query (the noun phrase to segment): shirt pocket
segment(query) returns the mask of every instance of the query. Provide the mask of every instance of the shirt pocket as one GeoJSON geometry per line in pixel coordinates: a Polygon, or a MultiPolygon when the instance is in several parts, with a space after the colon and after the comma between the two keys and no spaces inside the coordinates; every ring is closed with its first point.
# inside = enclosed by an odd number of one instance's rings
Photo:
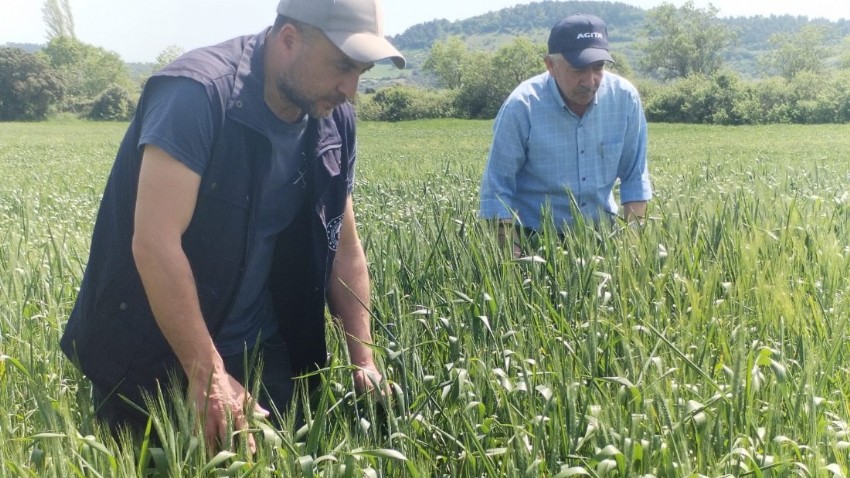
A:
{"type": "Polygon", "coordinates": [[[612,183],[617,178],[619,166],[624,144],[621,138],[604,139],[599,142],[596,153],[597,157],[598,170],[605,183],[612,183]]]}

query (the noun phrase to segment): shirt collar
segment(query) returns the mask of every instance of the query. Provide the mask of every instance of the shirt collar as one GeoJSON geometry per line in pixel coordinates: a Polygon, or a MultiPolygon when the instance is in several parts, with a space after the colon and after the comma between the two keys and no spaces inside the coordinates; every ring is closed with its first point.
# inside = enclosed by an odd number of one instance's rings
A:
{"type": "MultiPolygon", "coordinates": [[[[565,102],[555,79],[554,76],[547,72],[546,84],[557,105],[561,108],[575,115],[565,102]]],[[[592,104],[588,106],[588,108],[585,114],[591,110],[594,106],[598,104],[599,98],[599,93],[598,90],[594,97],[592,104]]],[[[601,82],[605,82],[605,76],[601,82]]]]}

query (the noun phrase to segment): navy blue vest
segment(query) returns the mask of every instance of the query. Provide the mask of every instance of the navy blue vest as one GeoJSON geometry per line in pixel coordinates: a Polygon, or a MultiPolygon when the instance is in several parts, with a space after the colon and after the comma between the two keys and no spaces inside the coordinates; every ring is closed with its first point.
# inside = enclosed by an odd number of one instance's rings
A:
{"type": "MultiPolygon", "coordinates": [[[[159,74],[190,77],[206,87],[211,102],[220,102],[222,114],[209,165],[202,178],[194,215],[181,241],[194,273],[202,314],[213,337],[228,314],[240,283],[249,242],[253,229],[254,203],[260,182],[271,157],[271,144],[251,125],[254,110],[262,100],[262,63],[264,32],[187,53],[159,74]]],[[[141,119],[137,116],[129,126],[108,179],[94,228],[89,259],[76,303],[60,343],[64,352],[93,382],[133,398],[139,398],[139,389],[153,390],[158,382],[165,385],[171,373],[183,374],[175,356],[155,322],[132,255],[133,218],[141,158],[138,146],[141,119]]],[[[305,150],[312,165],[309,172],[309,199],[294,221],[277,240],[270,280],[276,313],[289,346],[294,373],[306,373],[326,362],[325,323],[325,292],[336,249],[340,225],[349,191],[347,179],[355,158],[355,118],[350,103],[337,107],[329,118],[310,119],[305,150]]],[[[143,111],[144,93],[138,111],[143,111]]]]}

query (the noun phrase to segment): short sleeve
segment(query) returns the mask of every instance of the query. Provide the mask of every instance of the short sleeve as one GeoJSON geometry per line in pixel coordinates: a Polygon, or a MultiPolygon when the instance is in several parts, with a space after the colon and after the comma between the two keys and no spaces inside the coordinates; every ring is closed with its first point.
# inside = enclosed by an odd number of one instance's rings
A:
{"type": "Polygon", "coordinates": [[[203,85],[193,79],[177,77],[155,77],[150,80],[146,88],[139,147],[149,144],[157,146],[198,174],[202,176],[210,160],[216,130],[214,118],[218,117],[203,85]]]}

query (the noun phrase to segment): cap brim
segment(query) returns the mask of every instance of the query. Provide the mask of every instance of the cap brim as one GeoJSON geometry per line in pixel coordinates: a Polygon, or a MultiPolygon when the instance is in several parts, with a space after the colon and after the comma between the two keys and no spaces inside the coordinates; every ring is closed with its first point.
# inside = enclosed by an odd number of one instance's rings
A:
{"type": "Polygon", "coordinates": [[[328,38],[344,53],[353,60],[366,63],[372,63],[389,58],[398,69],[402,69],[406,66],[406,61],[399,51],[394,47],[383,37],[368,33],[351,33],[345,32],[341,33],[329,32],[325,32],[328,38]]]}
{"type": "Polygon", "coordinates": [[[587,48],[583,50],[567,52],[562,54],[567,61],[574,67],[579,68],[583,68],[590,64],[605,61],[615,63],[609,52],[607,50],[599,48],[587,48]]]}

